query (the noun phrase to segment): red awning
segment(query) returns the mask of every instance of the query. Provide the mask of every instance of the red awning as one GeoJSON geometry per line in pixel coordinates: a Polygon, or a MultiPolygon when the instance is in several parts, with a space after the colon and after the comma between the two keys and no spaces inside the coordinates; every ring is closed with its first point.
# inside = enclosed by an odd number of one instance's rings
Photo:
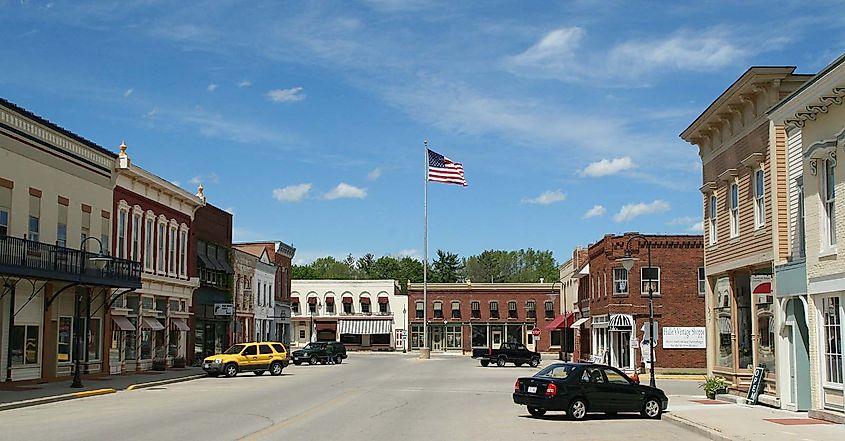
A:
{"type": "Polygon", "coordinates": [[[351,297],[344,297],[342,300],[344,304],[349,304],[353,303],[353,298],[351,297]]]}
{"type": "Polygon", "coordinates": [[[334,298],[335,297],[327,297],[325,300],[326,305],[332,305],[335,303],[334,298]]]}
{"type": "Polygon", "coordinates": [[[299,304],[299,297],[292,297],[291,299],[291,303],[294,304],[299,304]]]}
{"type": "Polygon", "coordinates": [[[559,315],[551,322],[545,327],[546,330],[551,331],[560,329],[564,329],[569,327],[573,324],[574,320],[574,313],[570,312],[565,315],[559,315]]]}
{"type": "Polygon", "coordinates": [[[331,321],[333,322],[322,322],[318,321],[316,322],[315,323],[315,327],[317,332],[324,331],[336,331],[337,329],[337,322],[331,321]]]}
{"type": "Polygon", "coordinates": [[[365,297],[361,297],[363,298],[360,298],[360,303],[363,304],[370,304],[370,298],[365,297]]]}
{"type": "Polygon", "coordinates": [[[379,303],[382,304],[388,304],[389,302],[389,298],[387,297],[379,297],[378,300],[379,303]]]}
{"type": "Polygon", "coordinates": [[[771,282],[763,282],[758,285],[754,290],[753,294],[770,294],[772,290],[771,289],[771,282]]]}
{"type": "Polygon", "coordinates": [[[309,298],[308,299],[308,303],[312,305],[316,305],[318,299],[315,297],[311,297],[309,298]]]}

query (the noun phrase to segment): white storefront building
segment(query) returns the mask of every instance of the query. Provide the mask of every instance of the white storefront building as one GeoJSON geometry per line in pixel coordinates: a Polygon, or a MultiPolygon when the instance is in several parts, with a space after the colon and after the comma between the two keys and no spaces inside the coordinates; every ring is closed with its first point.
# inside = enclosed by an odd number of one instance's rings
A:
{"type": "Polygon", "coordinates": [[[275,301],[274,302],[275,282],[275,275],[276,267],[271,262],[265,249],[257,260],[253,285],[255,303],[254,308],[255,320],[254,318],[255,341],[276,341],[274,321],[275,301]]]}

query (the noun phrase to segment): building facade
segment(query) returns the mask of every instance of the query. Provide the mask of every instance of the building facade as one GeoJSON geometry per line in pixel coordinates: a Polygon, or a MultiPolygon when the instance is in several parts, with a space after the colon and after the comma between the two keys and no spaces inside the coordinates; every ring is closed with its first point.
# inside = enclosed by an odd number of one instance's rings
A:
{"type": "Polygon", "coordinates": [[[702,188],[704,218],[708,356],[708,372],[726,378],[731,384],[730,391],[745,395],[756,365],[766,369],[760,402],[779,406],[777,373],[776,336],[779,331],[781,312],[772,284],[774,264],[789,253],[787,230],[788,221],[786,135],[783,125],[771,125],[765,112],[808,80],[808,76],[793,74],[795,67],[752,67],[714,101],[681,135],[684,140],[697,146],[703,163],[703,183],[702,188]]]}
{"type": "Polygon", "coordinates": [[[110,311],[115,327],[108,338],[111,373],[127,372],[172,366],[176,362],[183,365],[189,356],[188,349],[189,319],[195,290],[199,284],[197,278],[192,276],[194,265],[191,258],[193,248],[190,239],[195,212],[205,204],[204,200],[141,168],[131,162],[126,146],[122,144],[116,165],[113,204],[114,213],[112,251],[116,257],[138,262],[142,269],[142,285],[139,290],[120,296],[111,305],[110,311]]]}
{"type": "Polygon", "coordinates": [[[241,343],[250,341],[255,334],[255,328],[254,324],[255,316],[255,303],[253,285],[255,277],[257,257],[236,248],[233,249],[235,277],[234,287],[236,316],[235,323],[236,330],[235,343],[241,343]]]}
{"type": "Polygon", "coordinates": [[[291,281],[290,277],[293,257],[296,251],[294,247],[283,242],[277,241],[266,241],[262,242],[247,242],[235,244],[238,249],[255,256],[261,256],[265,251],[270,261],[275,267],[275,276],[273,298],[272,327],[271,335],[286,345],[295,340],[292,336],[291,287],[291,281]]]}
{"type": "Polygon", "coordinates": [[[845,221],[842,198],[836,196],[845,190],[845,181],[837,160],[845,144],[845,56],[841,56],[770,111],[771,127],[785,126],[788,150],[789,243],[788,252],[775,270],[779,303],[784,319],[780,329],[781,347],[787,356],[780,359],[778,365],[781,384],[781,402],[786,408],[810,411],[811,416],[845,423],[845,390],[843,376],[845,372],[845,260],[838,257],[838,249],[845,238],[845,221]]]}
{"type": "MultiPolygon", "coordinates": [[[[195,271],[193,276],[199,281],[199,287],[195,290],[192,320],[192,351],[195,362],[204,357],[222,352],[233,343],[235,330],[235,315],[226,315],[214,305],[230,304],[234,301],[233,289],[234,269],[232,265],[232,215],[224,210],[206,203],[196,214],[194,233],[191,237],[195,252],[192,254],[195,271]]],[[[204,191],[201,185],[198,196],[205,203],[204,191]]]]}
{"type": "Polygon", "coordinates": [[[255,289],[254,303],[255,341],[274,341],[277,339],[275,326],[273,317],[275,313],[275,297],[276,267],[271,262],[266,249],[265,249],[256,261],[255,273],[253,285],[255,289]]]}
{"type": "Polygon", "coordinates": [[[588,259],[587,250],[581,247],[577,247],[572,253],[572,257],[559,267],[560,271],[560,296],[561,314],[566,318],[560,331],[564,334],[560,337],[561,343],[559,347],[550,347],[552,351],[560,349],[562,359],[569,360],[575,351],[577,328],[581,326],[586,320],[579,321],[577,327],[575,324],[581,316],[579,297],[579,283],[580,279],[579,272],[583,264],[588,259]]]}
{"type": "Polygon", "coordinates": [[[111,324],[106,313],[113,289],[129,290],[141,287],[140,266],[124,258],[97,259],[110,251],[113,207],[112,176],[116,154],[97,145],[5,100],[0,99],[0,308],[0,366],[4,381],[48,380],[71,375],[75,361],[79,360],[85,373],[108,372],[108,336],[111,324]]]}
{"type": "Polygon", "coordinates": [[[291,292],[294,338],[291,344],[295,346],[303,346],[309,342],[331,340],[343,342],[350,350],[395,350],[404,348],[403,332],[406,328],[407,299],[401,292],[398,282],[393,280],[293,280],[291,292]]]}
{"type": "Polygon", "coordinates": [[[457,351],[469,354],[474,347],[497,348],[504,342],[515,342],[524,344],[530,349],[545,352],[560,347],[562,333],[555,327],[548,329],[560,316],[560,293],[553,283],[467,283],[427,284],[427,305],[424,301],[423,284],[409,283],[408,294],[408,305],[410,329],[409,349],[418,349],[424,346],[424,325],[428,325],[428,347],[435,352],[457,351]],[[536,328],[541,332],[538,339],[532,332],[536,328]]]}
{"type": "Polygon", "coordinates": [[[650,357],[648,342],[649,304],[649,287],[653,296],[654,320],[657,333],[654,352],[656,371],[680,371],[701,372],[706,371],[705,307],[703,239],[700,235],[680,236],[646,235],[645,238],[651,246],[651,266],[648,265],[648,252],[646,243],[636,237],[636,232],[620,236],[608,235],[588,248],[587,275],[580,280],[585,286],[581,303],[589,305],[589,320],[580,320],[579,326],[588,325],[589,345],[582,340],[580,359],[590,359],[609,364],[627,372],[635,372],[645,368],[650,357]],[[636,260],[630,271],[618,260],[626,255],[626,247],[636,260]]]}

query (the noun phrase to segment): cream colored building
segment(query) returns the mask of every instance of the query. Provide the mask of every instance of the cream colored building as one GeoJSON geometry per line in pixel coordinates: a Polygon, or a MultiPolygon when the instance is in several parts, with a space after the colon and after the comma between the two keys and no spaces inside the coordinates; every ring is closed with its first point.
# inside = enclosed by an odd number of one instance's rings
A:
{"type": "Polygon", "coordinates": [[[0,364],[3,380],[51,379],[72,374],[75,359],[79,359],[82,372],[91,373],[104,371],[108,361],[104,333],[109,327],[106,304],[113,287],[129,289],[140,286],[140,267],[124,259],[92,260],[101,250],[110,251],[113,210],[113,169],[117,155],[91,142],[4,100],[0,100],[0,292],[2,296],[0,364]],[[90,253],[79,251],[84,246],[90,253]]]}
{"type": "MultiPolygon", "coordinates": [[[[579,272],[587,258],[586,249],[580,247],[576,247],[572,254],[572,257],[559,267],[560,273],[560,280],[559,278],[561,298],[560,297],[561,313],[568,319],[564,322],[566,326],[565,332],[561,344],[571,350],[563,351],[562,346],[555,347],[551,347],[550,350],[558,349],[571,355],[576,337],[575,329],[580,329],[589,319],[580,320],[583,316],[579,308],[579,301],[578,296],[580,276],[579,272]]],[[[586,317],[590,316],[588,310],[586,317]]]]}
{"type": "MultiPolygon", "coordinates": [[[[804,266],[796,265],[796,276],[806,272],[805,294],[796,296],[785,303],[785,325],[783,333],[787,339],[784,346],[796,361],[785,366],[790,376],[801,375],[804,368],[803,357],[809,357],[810,415],[845,423],[845,314],[845,257],[839,253],[845,243],[845,205],[841,196],[845,192],[845,176],[837,158],[845,153],[845,55],[844,54],[810,80],[771,111],[773,123],[786,125],[790,146],[795,152],[795,160],[791,162],[796,172],[790,174],[794,197],[795,233],[793,237],[799,251],[795,254],[806,259],[804,266]],[[795,329],[806,328],[806,343],[796,337],[795,329]]],[[[799,383],[792,392],[798,400],[804,398],[799,383]]]]}

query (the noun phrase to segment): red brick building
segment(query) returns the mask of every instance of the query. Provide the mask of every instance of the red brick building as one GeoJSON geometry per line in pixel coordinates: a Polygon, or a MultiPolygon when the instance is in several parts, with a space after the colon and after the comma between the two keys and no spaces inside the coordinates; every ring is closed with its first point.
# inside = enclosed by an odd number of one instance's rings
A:
{"type": "Polygon", "coordinates": [[[270,261],[276,267],[274,289],[274,328],[271,334],[278,340],[289,346],[292,339],[291,308],[291,273],[292,263],[296,250],[293,246],[280,241],[264,241],[262,242],[245,242],[234,244],[235,248],[252,255],[261,256],[265,251],[270,261]]]}
{"type": "Polygon", "coordinates": [[[446,284],[436,283],[428,284],[427,305],[423,303],[423,284],[413,283],[408,287],[408,316],[410,327],[409,342],[411,350],[420,348],[423,343],[423,310],[427,309],[429,347],[434,351],[456,351],[471,352],[473,347],[498,347],[501,343],[513,341],[525,344],[530,349],[546,352],[559,352],[561,342],[561,331],[546,329],[555,322],[562,322],[560,317],[560,294],[551,283],[462,283],[446,284]],[[532,331],[535,327],[540,329],[539,341],[532,336],[532,331]]]}
{"type": "Polygon", "coordinates": [[[648,267],[648,255],[645,242],[634,237],[637,233],[627,233],[622,236],[607,235],[588,249],[588,261],[575,276],[580,276],[579,293],[579,319],[574,323],[577,331],[575,350],[582,360],[591,359],[607,363],[630,372],[643,366],[643,355],[648,359],[648,345],[643,346],[644,337],[648,330],[649,312],[648,286],[652,288],[654,300],[654,318],[658,330],[655,353],[657,371],[702,371],[706,369],[704,276],[703,271],[703,237],[699,235],[649,235],[644,237],[651,243],[651,268],[648,267]],[[625,256],[626,245],[636,259],[629,273],[618,260],[625,256]]]}

